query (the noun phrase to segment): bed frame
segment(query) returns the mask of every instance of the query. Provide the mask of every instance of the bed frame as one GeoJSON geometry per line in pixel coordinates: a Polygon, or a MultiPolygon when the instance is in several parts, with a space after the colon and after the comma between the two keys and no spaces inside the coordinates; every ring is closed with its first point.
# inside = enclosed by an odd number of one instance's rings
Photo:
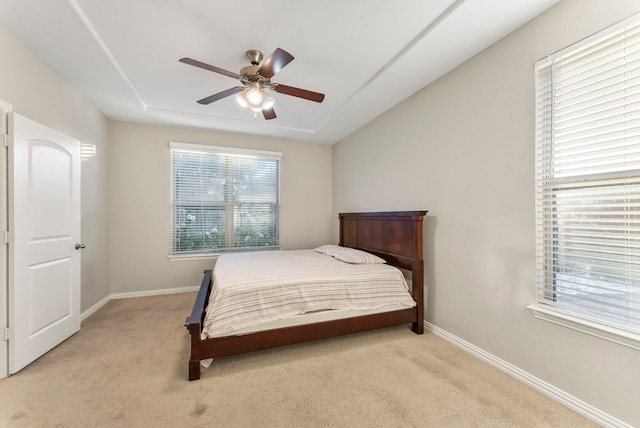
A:
{"type": "Polygon", "coordinates": [[[191,335],[191,353],[188,365],[188,377],[190,381],[200,379],[200,361],[204,359],[215,358],[248,352],[349,334],[408,323],[412,323],[412,330],[417,334],[423,334],[424,304],[423,289],[424,273],[423,250],[423,218],[428,211],[400,211],[396,212],[340,213],[340,236],[339,245],[364,250],[385,259],[390,265],[412,271],[412,296],[416,303],[416,307],[374,314],[274,329],[239,335],[202,339],[200,337],[205,316],[205,311],[212,285],[212,270],[205,270],[203,280],[190,316],[185,319],[185,326],[191,335]]]}

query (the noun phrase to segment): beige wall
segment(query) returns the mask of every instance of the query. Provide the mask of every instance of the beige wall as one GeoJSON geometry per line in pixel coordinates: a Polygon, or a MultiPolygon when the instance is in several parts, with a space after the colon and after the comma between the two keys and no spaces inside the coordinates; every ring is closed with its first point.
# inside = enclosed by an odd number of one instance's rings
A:
{"type": "Polygon", "coordinates": [[[331,237],[332,218],[331,195],[331,147],[229,133],[222,133],[180,128],[153,126],[116,122],[111,127],[110,187],[111,245],[111,293],[152,290],[199,285],[203,269],[213,267],[213,261],[168,261],[169,211],[169,141],[283,152],[281,167],[281,249],[305,248],[328,242],[331,237]]]}
{"type": "Polygon", "coordinates": [[[425,232],[427,320],[432,323],[601,410],[634,426],[640,426],[638,403],[640,391],[640,352],[536,319],[525,306],[535,302],[534,137],[534,62],[640,10],[640,1],[565,0],[541,16],[465,63],[334,146],[333,187],[334,213],[345,211],[428,209],[425,232]]]}
{"type": "Polygon", "coordinates": [[[19,113],[78,140],[83,144],[95,147],[95,156],[82,162],[81,182],[82,190],[82,238],[87,247],[82,254],[82,276],[81,307],[83,311],[89,308],[109,294],[109,266],[108,213],[107,206],[108,198],[107,161],[109,121],[94,107],[8,32],[0,25],[0,50],[3,59],[0,68],[0,98],[11,104],[14,112],[19,113]]]}

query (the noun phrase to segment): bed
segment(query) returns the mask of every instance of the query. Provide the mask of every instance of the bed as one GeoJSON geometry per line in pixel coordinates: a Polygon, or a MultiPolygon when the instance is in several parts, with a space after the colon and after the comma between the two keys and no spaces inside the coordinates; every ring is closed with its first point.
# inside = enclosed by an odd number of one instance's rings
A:
{"type": "Polygon", "coordinates": [[[254,329],[244,332],[206,337],[203,333],[207,313],[206,309],[213,286],[213,270],[206,270],[190,316],[186,318],[185,325],[190,335],[190,356],[188,364],[188,380],[200,379],[201,361],[237,354],[344,335],[409,323],[416,334],[423,334],[424,304],[423,290],[424,272],[423,249],[423,219],[428,211],[398,211],[393,212],[339,213],[339,246],[361,250],[380,258],[388,265],[398,267],[410,273],[411,282],[410,293],[416,306],[410,307],[395,307],[389,310],[366,311],[362,312],[352,311],[348,316],[335,319],[329,319],[312,314],[307,318],[298,315],[296,323],[267,329],[254,329]]]}

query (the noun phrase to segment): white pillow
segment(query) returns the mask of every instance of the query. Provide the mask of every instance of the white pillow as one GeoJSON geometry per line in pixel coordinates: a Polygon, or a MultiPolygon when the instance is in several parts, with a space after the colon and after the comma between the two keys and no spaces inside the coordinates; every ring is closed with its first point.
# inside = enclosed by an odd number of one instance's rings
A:
{"type": "Polygon", "coordinates": [[[331,245],[323,245],[314,249],[316,252],[330,256],[331,254],[331,248],[337,246],[331,245]]]}
{"type": "Polygon", "coordinates": [[[314,251],[331,256],[338,260],[352,264],[383,264],[387,262],[384,259],[364,251],[347,247],[332,245],[324,245],[314,249],[314,251]]]}

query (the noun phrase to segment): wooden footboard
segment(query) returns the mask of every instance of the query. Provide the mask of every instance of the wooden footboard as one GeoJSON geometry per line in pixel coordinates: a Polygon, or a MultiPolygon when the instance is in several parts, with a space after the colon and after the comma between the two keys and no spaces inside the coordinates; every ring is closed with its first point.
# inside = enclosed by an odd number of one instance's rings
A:
{"type": "Polygon", "coordinates": [[[202,353],[201,348],[201,343],[200,335],[205,315],[205,311],[211,290],[212,282],[212,270],[205,270],[202,282],[193,307],[191,315],[187,317],[184,324],[189,332],[191,340],[191,353],[188,365],[189,371],[189,380],[195,380],[200,378],[200,361],[205,358],[202,353]]]}

